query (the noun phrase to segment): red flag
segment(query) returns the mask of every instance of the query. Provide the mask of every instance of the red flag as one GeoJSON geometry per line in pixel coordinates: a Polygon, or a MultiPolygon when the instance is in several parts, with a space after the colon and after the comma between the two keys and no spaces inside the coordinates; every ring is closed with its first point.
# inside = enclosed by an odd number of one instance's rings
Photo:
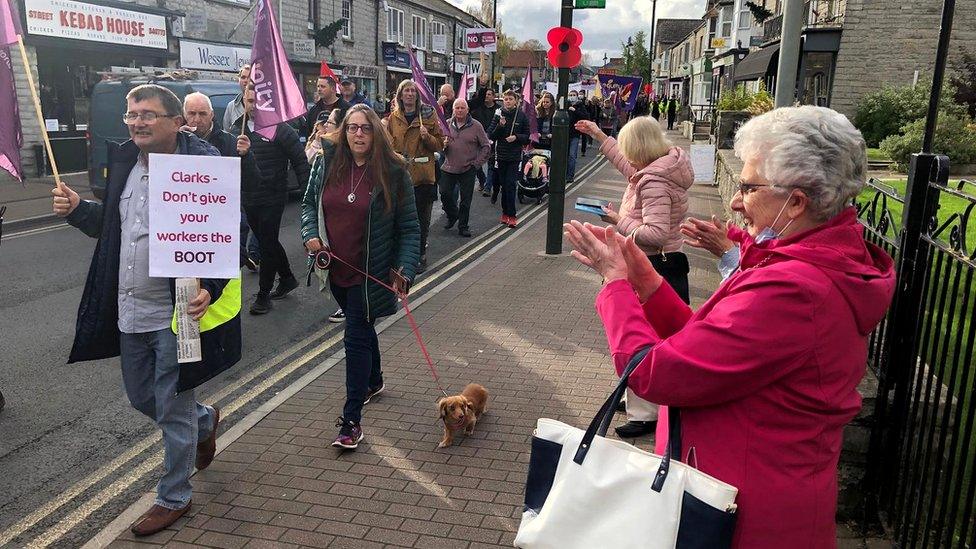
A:
{"type": "Polygon", "coordinates": [[[340,80],[338,78],[332,70],[324,60],[322,59],[320,69],[320,76],[329,78],[333,80],[334,85],[338,85],[340,80]]]}

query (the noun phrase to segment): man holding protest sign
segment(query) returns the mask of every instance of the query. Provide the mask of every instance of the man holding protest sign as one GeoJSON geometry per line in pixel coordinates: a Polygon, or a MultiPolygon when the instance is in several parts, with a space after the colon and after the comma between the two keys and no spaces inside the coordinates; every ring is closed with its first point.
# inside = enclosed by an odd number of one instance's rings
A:
{"type": "MultiPolygon", "coordinates": [[[[197,156],[218,156],[216,149],[194,135],[178,131],[183,123],[182,105],[174,93],[162,87],[150,84],[135,87],[126,95],[127,109],[123,117],[132,139],[110,149],[104,203],[83,200],[65,184],[54,189],[54,212],[97,241],[79,310],[74,342],[68,363],[121,356],[122,377],[129,400],[136,409],[154,420],[161,429],[165,452],[163,476],[158,484],[155,504],[130,528],[135,535],[148,535],[165,529],[190,509],[192,490],[189,479],[195,465],[199,470],[208,467],[215,455],[219,410],[196,402],[194,388],[238,362],[241,353],[240,280],[201,278],[196,296],[187,303],[186,313],[200,322],[201,360],[179,364],[177,336],[174,332],[175,280],[149,277],[149,153],[158,153],[197,156]]],[[[193,170],[192,159],[186,159],[186,172],[193,170]]]]}

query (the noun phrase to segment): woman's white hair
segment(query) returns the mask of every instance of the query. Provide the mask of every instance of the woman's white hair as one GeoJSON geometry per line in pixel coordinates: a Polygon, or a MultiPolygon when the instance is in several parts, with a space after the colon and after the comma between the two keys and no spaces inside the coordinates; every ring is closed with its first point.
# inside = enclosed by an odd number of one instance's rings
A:
{"type": "Polygon", "coordinates": [[[757,173],[775,185],[801,189],[810,197],[812,214],[822,222],[838,214],[858,194],[865,184],[867,159],[865,142],[861,134],[844,115],[826,107],[802,106],[779,108],[752,119],[740,128],[735,138],[735,154],[744,161],[756,161],[757,173]]]}

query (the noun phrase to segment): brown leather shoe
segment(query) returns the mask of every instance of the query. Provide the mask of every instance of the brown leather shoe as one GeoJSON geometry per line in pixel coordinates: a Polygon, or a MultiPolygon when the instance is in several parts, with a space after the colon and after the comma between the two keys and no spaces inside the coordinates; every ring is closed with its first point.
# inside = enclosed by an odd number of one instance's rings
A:
{"type": "Polygon", "coordinates": [[[154,505],[131,526],[131,532],[137,536],[146,536],[151,535],[163,530],[173,524],[189,510],[192,502],[180,509],[169,509],[158,505],[154,505]]]}
{"type": "Polygon", "coordinates": [[[220,411],[217,406],[213,406],[214,414],[214,425],[210,436],[205,440],[198,442],[195,463],[197,470],[204,470],[210,465],[214,458],[216,450],[216,443],[220,417],[220,411]]]}

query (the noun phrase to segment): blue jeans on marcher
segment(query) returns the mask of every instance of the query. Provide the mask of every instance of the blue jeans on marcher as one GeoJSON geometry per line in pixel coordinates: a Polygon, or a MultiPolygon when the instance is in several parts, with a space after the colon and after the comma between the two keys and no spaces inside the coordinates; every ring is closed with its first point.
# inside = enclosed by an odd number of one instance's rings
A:
{"type": "Polygon", "coordinates": [[[343,288],[330,283],[330,287],[333,295],[346,316],[343,341],[345,349],[346,375],[346,401],[343,408],[343,420],[357,424],[361,423],[361,413],[366,394],[370,388],[377,388],[383,385],[377,334],[374,323],[367,320],[362,285],[343,288]]]}
{"type": "Polygon", "coordinates": [[[566,178],[568,182],[574,180],[575,176],[577,157],[579,147],[580,137],[571,137],[569,143],[569,150],[567,174],[566,178]]]}
{"type": "Polygon", "coordinates": [[[133,334],[122,333],[120,340],[122,377],[128,398],[133,407],[154,421],[161,428],[164,445],[164,473],[157,486],[156,504],[169,509],[181,509],[191,501],[192,490],[189,478],[194,469],[198,441],[210,436],[215,418],[213,409],[195,401],[195,390],[187,390],[177,394],[179,367],[177,360],[177,338],[170,328],[157,331],[133,334]]]}

